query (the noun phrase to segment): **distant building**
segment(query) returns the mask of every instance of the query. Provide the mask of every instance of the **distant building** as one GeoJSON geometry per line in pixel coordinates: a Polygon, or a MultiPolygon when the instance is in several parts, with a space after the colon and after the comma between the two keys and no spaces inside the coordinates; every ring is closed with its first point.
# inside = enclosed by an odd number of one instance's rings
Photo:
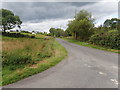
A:
{"type": "Polygon", "coordinates": [[[32,32],[32,34],[37,34],[34,32],[32,32]]]}

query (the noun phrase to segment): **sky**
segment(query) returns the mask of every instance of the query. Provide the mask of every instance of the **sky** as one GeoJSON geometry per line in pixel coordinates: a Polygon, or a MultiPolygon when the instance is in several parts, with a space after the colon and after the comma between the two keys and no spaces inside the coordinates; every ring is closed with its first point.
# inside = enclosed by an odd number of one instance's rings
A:
{"type": "Polygon", "coordinates": [[[30,2],[3,2],[2,4],[2,8],[8,9],[14,12],[14,14],[19,16],[23,22],[21,26],[22,30],[31,31],[47,32],[49,32],[49,30],[51,27],[56,28],[61,28],[65,30],[67,27],[68,22],[74,18],[75,14],[75,12],[79,12],[81,10],[86,10],[90,12],[91,12],[92,16],[96,19],[95,22],[95,26],[99,26],[99,25],[103,24],[103,22],[107,19],[113,18],[117,18],[118,16],[118,2],[115,1],[117,0],[108,0],[110,1],[105,0],[101,0],[98,2],[87,2],[89,1],[83,2],[30,2]]]}

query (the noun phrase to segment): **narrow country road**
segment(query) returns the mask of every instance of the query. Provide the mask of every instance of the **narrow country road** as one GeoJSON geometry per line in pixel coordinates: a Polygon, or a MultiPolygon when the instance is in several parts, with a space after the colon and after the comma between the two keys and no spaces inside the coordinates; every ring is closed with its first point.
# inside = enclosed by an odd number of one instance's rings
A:
{"type": "Polygon", "coordinates": [[[61,62],[55,66],[43,72],[32,76],[17,82],[6,86],[4,87],[11,88],[118,88],[118,54],[100,50],[95,49],[87,47],[81,46],[67,42],[67,41],[61,39],[57,39],[66,49],[68,52],[68,57],[66,58],[61,62]]]}

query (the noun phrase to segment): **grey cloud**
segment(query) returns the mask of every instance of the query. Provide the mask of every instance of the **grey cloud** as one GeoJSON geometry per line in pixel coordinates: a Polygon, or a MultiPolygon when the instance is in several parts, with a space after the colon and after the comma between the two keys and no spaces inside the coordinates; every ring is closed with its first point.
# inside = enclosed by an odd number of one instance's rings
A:
{"type": "Polygon", "coordinates": [[[39,22],[44,20],[53,19],[64,19],[73,18],[75,14],[75,10],[80,11],[82,9],[88,10],[88,11],[92,12],[93,15],[98,19],[102,17],[108,16],[112,14],[117,13],[117,4],[114,3],[116,2],[4,2],[3,4],[3,8],[6,8],[13,11],[16,15],[19,15],[23,22],[39,22]]]}
{"type": "Polygon", "coordinates": [[[94,4],[93,3],[83,2],[73,2],[75,3],[71,2],[4,2],[3,4],[3,8],[6,8],[12,10],[15,14],[20,16],[22,20],[26,22],[26,21],[37,22],[35,21],[40,21],[46,19],[50,19],[63,18],[67,19],[65,18],[72,18],[74,15],[76,8],[90,4],[94,4]]]}
{"type": "Polygon", "coordinates": [[[35,30],[42,31],[46,31],[48,32],[50,27],[60,27],[60,26],[65,29],[67,26],[68,21],[72,19],[73,18],[75,14],[75,10],[77,10],[77,12],[83,9],[86,10],[87,10],[92,13],[93,16],[97,18],[96,22],[98,23],[95,25],[99,25],[103,23],[105,19],[113,17],[116,17],[117,15],[118,10],[116,9],[118,8],[117,5],[119,3],[115,2],[104,2],[105,1],[107,0],[102,0],[103,2],[7,2],[3,3],[2,7],[8,9],[12,11],[21,18],[23,22],[22,27],[23,30],[27,30],[31,31],[35,30]]]}

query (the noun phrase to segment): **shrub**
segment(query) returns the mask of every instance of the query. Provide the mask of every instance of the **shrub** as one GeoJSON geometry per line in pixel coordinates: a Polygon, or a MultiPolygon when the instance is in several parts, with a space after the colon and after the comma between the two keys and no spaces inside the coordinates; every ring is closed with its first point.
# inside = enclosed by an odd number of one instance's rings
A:
{"type": "Polygon", "coordinates": [[[48,51],[43,51],[45,52],[41,52],[37,55],[41,58],[50,57],[52,56],[52,53],[48,51]]]}
{"type": "Polygon", "coordinates": [[[6,32],[2,32],[2,35],[5,36],[11,37],[20,38],[22,37],[23,39],[23,37],[28,38],[35,38],[35,36],[23,35],[25,34],[17,33],[12,33],[6,32]]]}
{"type": "Polygon", "coordinates": [[[14,38],[6,37],[8,38],[4,37],[3,38],[3,42],[4,40],[3,46],[5,46],[1,49],[3,49],[2,55],[2,59],[3,67],[10,66],[12,71],[16,65],[16,67],[19,66],[28,64],[35,64],[39,61],[43,60],[43,58],[51,57],[53,53],[53,49],[52,51],[53,45],[53,39],[48,38],[50,39],[47,40],[41,39],[42,40],[36,39],[20,38],[14,38]]]}
{"type": "Polygon", "coordinates": [[[89,41],[93,44],[94,44],[107,47],[114,49],[120,49],[120,38],[119,31],[117,30],[111,30],[109,31],[104,33],[100,33],[92,35],[89,41]]]}
{"type": "Polygon", "coordinates": [[[30,55],[26,55],[19,53],[21,52],[16,52],[12,53],[13,52],[5,54],[3,52],[3,60],[2,58],[3,61],[2,62],[3,66],[8,65],[15,65],[22,64],[26,64],[31,62],[31,56],[30,55]]]}
{"type": "Polygon", "coordinates": [[[31,38],[35,38],[35,36],[31,36],[31,38]]]}

